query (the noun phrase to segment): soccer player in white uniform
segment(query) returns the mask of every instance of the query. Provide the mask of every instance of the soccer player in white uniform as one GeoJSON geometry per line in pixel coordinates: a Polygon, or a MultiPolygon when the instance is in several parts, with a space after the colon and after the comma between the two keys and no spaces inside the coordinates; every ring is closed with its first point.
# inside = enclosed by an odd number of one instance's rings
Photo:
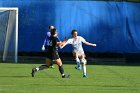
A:
{"type": "Polygon", "coordinates": [[[82,44],[83,43],[87,45],[94,46],[96,46],[96,44],[93,44],[86,41],[83,37],[79,36],[77,36],[78,34],[77,30],[72,30],[71,35],[72,33],[72,38],[68,39],[66,42],[62,43],[61,48],[62,48],[68,44],[71,44],[73,48],[73,55],[76,61],[77,65],[75,68],[79,70],[81,70],[81,65],[82,63],[83,77],[87,77],[86,72],[86,64],[87,62],[85,58],[85,54],[83,49],[82,44]]]}

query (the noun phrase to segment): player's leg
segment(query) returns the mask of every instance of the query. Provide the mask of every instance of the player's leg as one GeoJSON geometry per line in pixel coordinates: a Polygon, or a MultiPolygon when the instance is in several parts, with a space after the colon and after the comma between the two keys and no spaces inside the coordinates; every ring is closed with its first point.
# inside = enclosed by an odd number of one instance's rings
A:
{"type": "Polygon", "coordinates": [[[54,68],[53,63],[49,61],[48,61],[48,58],[45,59],[47,64],[48,64],[49,68],[54,68]],[[49,63],[48,63],[49,62],[49,63]]]}
{"type": "Polygon", "coordinates": [[[81,67],[80,60],[77,53],[73,53],[73,55],[77,64],[77,66],[75,68],[79,70],[81,70],[81,67]]]}
{"type": "Polygon", "coordinates": [[[75,69],[80,70],[82,69],[81,66],[79,57],[76,57],[76,60],[75,58],[77,65],[75,68],[75,69]]]}
{"type": "Polygon", "coordinates": [[[56,63],[58,66],[60,74],[61,72],[62,78],[69,78],[70,75],[65,75],[64,72],[63,66],[62,62],[60,58],[58,58],[57,60],[56,58],[56,63]]]}
{"type": "MultiPolygon", "coordinates": [[[[48,46],[50,45],[45,45],[46,55],[48,55],[47,52],[48,54],[47,50],[48,52],[48,46]]],[[[51,62],[49,67],[52,68],[54,68],[53,63],[51,62]]],[[[47,58],[46,61],[47,63],[47,58]]]]}
{"type": "Polygon", "coordinates": [[[51,59],[47,58],[46,60],[46,64],[40,66],[32,69],[32,74],[31,72],[32,76],[33,78],[35,74],[35,72],[36,72],[40,70],[46,69],[49,68],[51,61],[51,59]]]}
{"type": "Polygon", "coordinates": [[[51,63],[51,59],[49,58],[46,59],[46,64],[44,65],[42,65],[36,68],[37,70],[37,71],[45,69],[49,67],[51,63]]]}
{"type": "Polygon", "coordinates": [[[82,67],[83,69],[82,68],[83,72],[83,77],[87,77],[86,71],[86,67],[87,61],[83,55],[81,58],[82,67]]]}

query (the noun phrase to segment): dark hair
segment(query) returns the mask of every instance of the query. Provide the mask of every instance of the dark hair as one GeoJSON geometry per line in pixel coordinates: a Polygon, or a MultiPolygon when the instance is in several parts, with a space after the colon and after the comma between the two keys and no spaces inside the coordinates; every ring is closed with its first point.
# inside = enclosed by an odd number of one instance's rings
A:
{"type": "Polygon", "coordinates": [[[55,27],[54,29],[51,30],[51,34],[52,36],[55,35],[56,31],[55,27]]]}
{"type": "Polygon", "coordinates": [[[78,31],[75,29],[73,29],[71,33],[72,35],[76,32],[78,31]]]}

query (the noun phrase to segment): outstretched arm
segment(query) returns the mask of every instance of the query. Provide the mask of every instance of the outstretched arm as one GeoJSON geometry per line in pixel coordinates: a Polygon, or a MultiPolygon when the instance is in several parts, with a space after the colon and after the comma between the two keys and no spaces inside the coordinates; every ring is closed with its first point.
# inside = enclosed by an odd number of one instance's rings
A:
{"type": "Polygon", "coordinates": [[[68,42],[66,41],[69,41],[65,38],[63,42],[56,43],[58,44],[58,45],[61,49],[65,46],[66,46],[68,42]]]}
{"type": "Polygon", "coordinates": [[[59,46],[61,49],[67,45],[68,44],[72,44],[71,41],[71,39],[69,39],[65,38],[64,40],[59,46]]]}
{"type": "Polygon", "coordinates": [[[80,37],[81,40],[84,44],[92,46],[96,46],[96,44],[93,44],[88,42],[82,37],[80,37]]]}
{"type": "Polygon", "coordinates": [[[93,44],[86,41],[82,42],[87,45],[94,46],[96,46],[96,44],[93,44]]]}
{"type": "Polygon", "coordinates": [[[64,42],[59,43],[59,46],[61,49],[67,45],[67,43],[66,42],[68,41],[62,41],[64,42]]]}

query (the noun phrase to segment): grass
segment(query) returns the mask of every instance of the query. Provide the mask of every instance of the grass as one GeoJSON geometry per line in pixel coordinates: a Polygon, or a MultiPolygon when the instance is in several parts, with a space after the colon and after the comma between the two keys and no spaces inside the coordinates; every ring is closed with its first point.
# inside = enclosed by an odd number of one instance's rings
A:
{"type": "Polygon", "coordinates": [[[87,68],[88,78],[83,78],[82,75],[82,71],[76,70],[74,69],[75,65],[65,64],[64,65],[65,72],[67,75],[67,73],[71,75],[71,77],[66,79],[67,78],[61,78],[57,67],[55,64],[55,69],[48,69],[40,71],[36,73],[34,78],[31,77],[31,69],[34,67],[41,65],[42,64],[20,64],[4,63],[0,63],[0,93],[140,93],[140,67],[138,66],[119,66],[99,65],[87,65],[87,68]]]}

